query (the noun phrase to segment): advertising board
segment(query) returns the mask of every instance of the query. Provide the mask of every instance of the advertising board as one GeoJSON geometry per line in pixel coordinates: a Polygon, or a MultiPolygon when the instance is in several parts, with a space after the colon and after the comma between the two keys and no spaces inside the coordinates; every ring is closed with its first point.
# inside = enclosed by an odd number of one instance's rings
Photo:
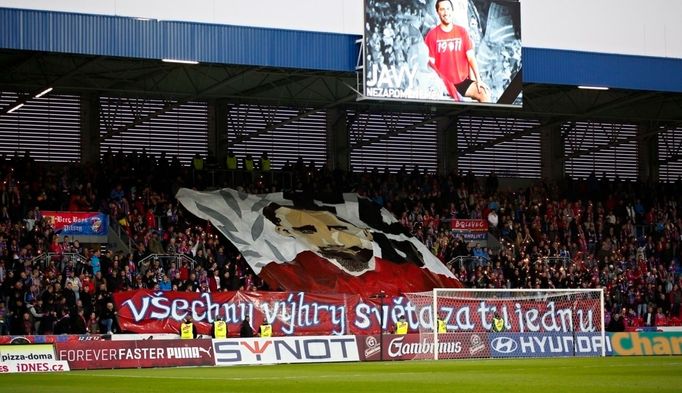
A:
{"type": "Polygon", "coordinates": [[[0,373],[46,372],[58,372],[69,371],[69,365],[65,362],[56,360],[53,344],[26,344],[24,345],[0,345],[0,373]]]}
{"type": "Polygon", "coordinates": [[[611,333],[610,336],[614,355],[619,356],[668,355],[682,355],[682,332],[630,332],[626,333],[611,333]]]}
{"type": "MultiPolygon", "coordinates": [[[[386,334],[382,336],[378,335],[357,336],[359,356],[362,361],[388,360],[402,360],[433,359],[434,342],[432,333],[422,334],[415,333],[403,335],[386,334]]],[[[491,357],[488,347],[487,333],[445,333],[438,336],[438,359],[485,358],[491,357]]]]}
{"type": "Polygon", "coordinates": [[[82,342],[65,342],[56,344],[56,353],[58,360],[67,361],[71,369],[149,368],[153,367],[198,366],[213,365],[214,361],[211,340],[145,340],[143,341],[104,341],[82,342]]]}
{"type": "MultiPolygon", "coordinates": [[[[488,342],[491,357],[496,358],[521,357],[557,357],[580,356],[601,356],[603,343],[600,333],[567,333],[563,332],[525,333],[503,332],[499,333],[489,333],[488,342]]],[[[606,346],[606,355],[611,354],[611,346],[607,335],[606,346]]]]}
{"type": "Polygon", "coordinates": [[[213,340],[213,347],[215,355],[215,364],[219,366],[265,364],[297,363],[337,362],[359,361],[358,349],[355,336],[302,336],[296,337],[245,338],[220,340],[213,340]]]}

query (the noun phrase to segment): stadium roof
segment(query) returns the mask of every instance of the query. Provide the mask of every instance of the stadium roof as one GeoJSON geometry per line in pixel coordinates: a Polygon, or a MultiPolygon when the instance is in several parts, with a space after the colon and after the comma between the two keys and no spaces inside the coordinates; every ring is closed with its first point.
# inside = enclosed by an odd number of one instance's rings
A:
{"type": "Polygon", "coordinates": [[[459,106],[432,104],[383,102],[366,100],[357,102],[356,74],[347,72],[318,71],[284,68],[206,64],[193,65],[168,63],[156,60],[12,50],[1,50],[0,65],[4,71],[0,76],[0,85],[2,89],[34,94],[52,86],[55,92],[68,93],[94,93],[98,94],[176,99],[180,101],[222,99],[243,103],[257,103],[317,108],[321,109],[341,105],[376,111],[387,110],[424,111],[442,115],[471,114],[484,115],[530,117],[549,122],[575,119],[640,122],[654,122],[662,124],[682,124],[682,94],[619,89],[601,90],[579,89],[575,86],[540,84],[523,84],[524,109],[484,107],[471,105],[459,106]]]}
{"type": "MultiPolygon", "coordinates": [[[[525,129],[485,143],[489,146],[515,139],[547,127],[554,127],[572,121],[626,122],[643,125],[653,133],[665,128],[679,128],[682,124],[682,94],[630,89],[588,90],[556,83],[558,79],[544,78],[536,70],[555,64],[550,72],[561,73],[555,54],[524,48],[524,67],[537,83],[523,83],[523,108],[358,100],[357,76],[352,63],[357,60],[356,37],[340,34],[317,33],[172,22],[153,24],[128,18],[0,8],[0,14],[8,32],[1,40],[0,59],[0,90],[20,92],[17,104],[51,87],[54,93],[156,98],[168,101],[168,105],[154,115],[158,115],[190,101],[210,100],[306,108],[295,117],[302,118],[313,112],[334,107],[351,108],[360,112],[417,112],[427,114],[422,122],[431,122],[444,117],[467,115],[524,118],[539,120],[539,127],[525,129]],[[297,39],[318,40],[317,49],[301,60],[300,52],[288,50],[301,47],[289,37],[285,46],[265,45],[272,49],[250,52],[243,48],[224,48],[208,38],[197,40],[198,34],[225,36],[238,33],[247,40],[265,34],[272,38],[284,34],[304,34],[297,39]],[[179,64],[160,61],[162,57],[185,58],[189,52],[195,54],[200,64],[179,64]],[[123,35],[112,41],[107,33],[116,29],[123,35]],[[40,24],[34,31],[23,22],[55,22],[40,24]],[[206,48],[193,48],[191,42],[201,42],[206,48]],[[342,51],[326,48],[325,44],[338,45],[342,51]],[[174,40],[167,40],[171,32],[177,33],[174,40]]],[[[643,59],[631,59],[636,68],[647,67],[643,59]]],[[[15,105],[10,104],[0,109],[0,114],[6,113],[15,105]]],[[[652,81],[662,78],[655,72],[648,72],[652,81]]],[[[605,65],[598,70],[603,74],[609,71],[605,65]]]]}

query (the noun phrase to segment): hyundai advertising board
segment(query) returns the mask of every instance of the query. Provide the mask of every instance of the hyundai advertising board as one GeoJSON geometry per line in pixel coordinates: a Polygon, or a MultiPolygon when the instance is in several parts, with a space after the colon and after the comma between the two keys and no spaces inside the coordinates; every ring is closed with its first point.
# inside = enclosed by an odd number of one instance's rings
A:
{"type": "MultiPolygon", "coordinates": [[[[562,357],[585,356],[602,356],[602,339],[601,332],[589,333],[552,332],[538,333],[523,333],[502,332],[488,334],[490,355],[494,358],[523,357],[562,357]]],[[[612,355],[611,346],[607,335],[606,346],[606,355],[612,355]]]]}

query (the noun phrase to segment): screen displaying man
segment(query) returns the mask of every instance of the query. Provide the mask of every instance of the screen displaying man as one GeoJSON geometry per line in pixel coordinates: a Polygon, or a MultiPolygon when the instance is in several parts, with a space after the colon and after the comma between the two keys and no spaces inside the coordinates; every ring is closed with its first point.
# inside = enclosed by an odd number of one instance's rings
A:
{"type": "Polygon", "coordinates": [[[429,64],[439,76],[444,83],[449,94],[455,101],[461,101],[461,97],[468,97],[480,102],[490,102],[488,87],[481,80],[475,56],[474,46],[465,27],[454,24],[453,7],[451,0],[437,0],[435,6],[440,22],[437,26],[430,30],[425,37],[425,42],[429,52],[429,64]]]}

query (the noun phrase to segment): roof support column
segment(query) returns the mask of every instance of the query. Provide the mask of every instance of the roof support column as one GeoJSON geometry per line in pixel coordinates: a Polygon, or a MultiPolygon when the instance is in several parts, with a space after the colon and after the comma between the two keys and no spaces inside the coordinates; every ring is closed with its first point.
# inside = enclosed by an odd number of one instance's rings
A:
{"type": "Polygon", "coordinates": [[[659,171],[660,167],[659,163],[658,146],[658,133],[652,132],[657,125],[645,124],[639,124],[637,132],[639,136],[643,136],[637,138],[638,160],[638,180],[642,182],[657,182],[659,179],[659,171]]]}
{"type": "Polygon", "coordinates": [[[541,175],[543,179],[557,182],[563,179],[565,170],[564,159],[565,150],[564,149],[564,138],[559,124],[554,126],[542,128],[540,132],[541,158],[541,175]]]}
{"type": "Polygon", "coordinates": [[[86,164],[95,164],[99,162],[100,158],[100,152],[101,148],[99,134],[100,128],[99,109],[100,103],[98,94],[91,94],[85,93],[80,96],[80,113],[81,131],[80,135],[81,163],[86,164]]]}
{"type": "Polygon", "coordinates": [[[208,156],[214,158],[219,168],[225,167],[228,147],[227,131],[228,125],[228,113],[229,107],[227,101],[223,99],[208,100],[208,156]]]}
{"type": "Polygon", "coordinates": [[[449,116],[447,117],[439,118],[437,122],[437,141],[438,173],[441,175],[446,175],[449,173],[457,173],[458,169],[458,163],[457,116],[449,116]]]}
{"type": "Polygon", "coordinates": [[[345,109],[336,107],[326,110],[327,126],[327,164],[330,170],[350,171],[350,146],[349,133],[347,129],[346,113],[345,109]]]}

